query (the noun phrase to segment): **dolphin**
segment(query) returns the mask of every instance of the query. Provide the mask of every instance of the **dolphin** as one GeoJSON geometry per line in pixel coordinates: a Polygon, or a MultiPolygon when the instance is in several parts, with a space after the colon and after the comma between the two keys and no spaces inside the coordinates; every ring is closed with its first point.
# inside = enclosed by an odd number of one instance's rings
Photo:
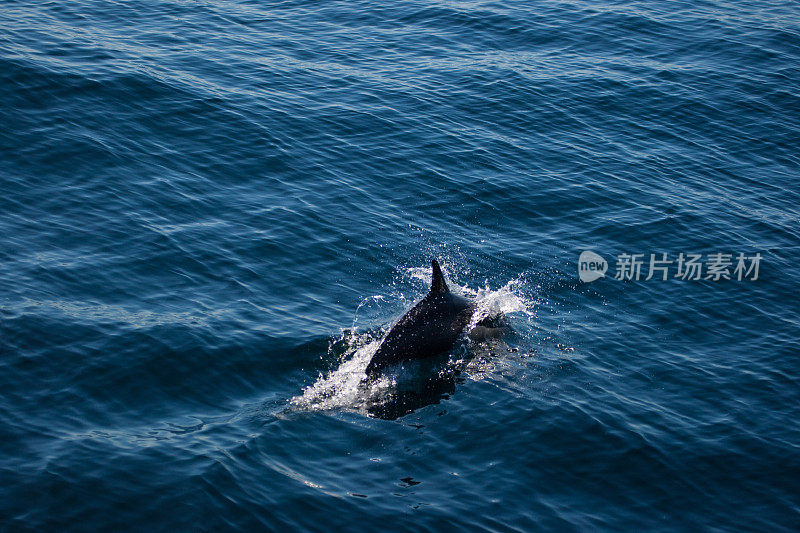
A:
{"type": "Polygon", "coordinates": [[[408,360],[427,358],[449,350],[454,346],[462,331],[469,323],[477,306],[471,301],[450,291],[446,283],[438,262],[434,258],[431,263],[432,267],[432,281],[429,293],[400,319],[385,336],[366,369],[366,375],[372,376],[389,366],[408,360]]]}

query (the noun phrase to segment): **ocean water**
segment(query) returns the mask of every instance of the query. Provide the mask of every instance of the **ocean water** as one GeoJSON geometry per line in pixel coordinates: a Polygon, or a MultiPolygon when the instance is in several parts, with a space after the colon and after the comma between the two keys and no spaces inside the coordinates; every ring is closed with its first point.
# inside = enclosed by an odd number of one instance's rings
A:
{"type": "Polygon", "coordinates": [[[444,530],[555,531],[635,530],[796,531],[800,526],[800,245],[800,10],[794,1],[429,1],[80,1],[0,3],[0,531],[444,530]],[[446,358],[396,367],[374,383],[363,383],[363,372],[383,333],[428,289],[430,258],[439,258],[452,288],[475,299],[484,315],[503,313],[512,330],[498,340],[458,343],[446,358]],[[607,260],[607,276],[589,283],[578,279],[579,254],[588,249],[607,260]],[[679,254],[700,254],[703,280],[678,276],[679,254]],[[729,279],[707,279],[715,254],[730,254],[729,279]],[[642,276],[625,278],[624,255],[642,254],[642,276]],[[650,253],[675,263],[647,280],[650,253]],[[760,266],[737,280],[737,254],[760,266]]]}

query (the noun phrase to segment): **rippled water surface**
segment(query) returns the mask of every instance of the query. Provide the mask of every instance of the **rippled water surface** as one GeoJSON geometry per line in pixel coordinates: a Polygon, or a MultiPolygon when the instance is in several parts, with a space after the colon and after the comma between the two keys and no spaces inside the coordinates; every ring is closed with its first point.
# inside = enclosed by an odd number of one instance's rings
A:
{"type": "Polygon", "coordinates": [[[797,530],[800,525],[800,309],[796,299],[800,278],[800,8],[792,1],[561,2],[163,1],[3,2],[0,11],[0,531],[292,530],[797,530]],[[452,289],[475,299],[482,313],[504,313],[512,331],[501,339],[459,343],[445,359],[410,364],[365,383],[363,372],[386,329],[427,292],[430,258],[440,259],[452,289]],[[619,254],[653,254],[762,254],[758,279],[709,280],[613,279],[619,254]],[[587,284],[578,280],[578,254],[592,249],[609,261],[608,277],[587,284]]]}

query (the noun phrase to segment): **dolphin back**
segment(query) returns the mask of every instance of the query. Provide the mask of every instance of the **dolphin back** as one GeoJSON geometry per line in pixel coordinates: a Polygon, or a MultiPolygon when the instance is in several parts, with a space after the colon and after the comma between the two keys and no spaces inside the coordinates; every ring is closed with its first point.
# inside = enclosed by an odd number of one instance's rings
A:
{"type": "Polygon", "coordinates": [[[396,323],[383,340],[366,369],[367,374],[371,375],[384,368],[402,361],[430,357],[451,349],[464,327],[468,324],[474,310],[474,304],[468,300],[449,291],[437,260],[432,259],[432,282],[430,292],[396,323]]]}

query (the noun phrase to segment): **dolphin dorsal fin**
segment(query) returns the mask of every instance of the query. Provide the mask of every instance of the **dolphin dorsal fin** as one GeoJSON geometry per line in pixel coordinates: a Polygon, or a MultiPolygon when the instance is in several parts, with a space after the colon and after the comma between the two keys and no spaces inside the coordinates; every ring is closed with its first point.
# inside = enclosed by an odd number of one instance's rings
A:
{"type": "Polygon", "coordinates": [[[430,292],[433,293],[441,293],[449,291],[439,264],[436,259],[432,259],[432,282],[430,292]]]}

